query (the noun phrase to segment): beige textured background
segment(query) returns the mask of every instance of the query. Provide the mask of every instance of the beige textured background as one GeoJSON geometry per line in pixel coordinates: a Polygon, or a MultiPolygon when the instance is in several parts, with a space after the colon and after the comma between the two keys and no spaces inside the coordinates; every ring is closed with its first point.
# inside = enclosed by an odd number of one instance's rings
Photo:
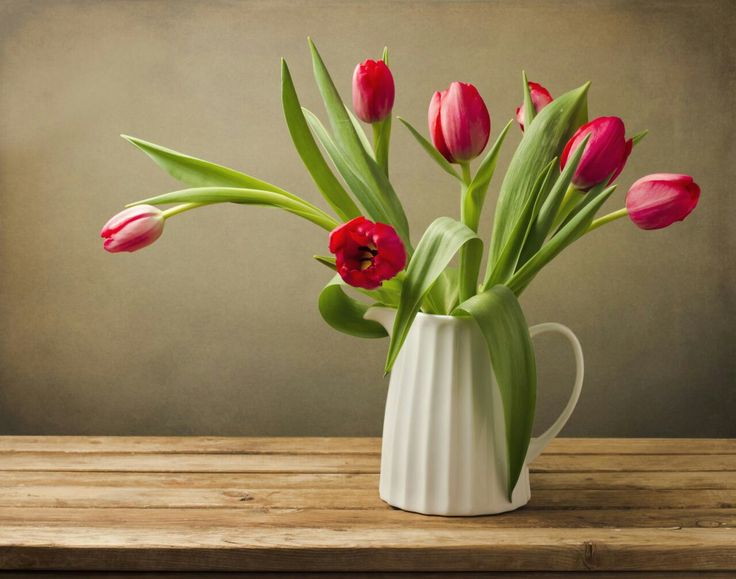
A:
{"type": "MultiPolygon", "coordinates": [[[[530,323],[556,319],[578,332],[586,353],[587,376],[581,402],[565,433],[570,435],[736,436],[736,393],[734,357],[734,171],[735,4],[729,1],[371,2],[1,0],[0,19],[0,433],[299,435],[378,435],[387,384],[380,376],[386,341],[362,341],[337,334],[323,324],[316,309],[316,295],[330,275],[309,256],[326,251],[326,236],[317,228],[274,210],[221,205],[172,219],[158,244],[134,255],[105,255],[98,237],[99,227],[127,201],[177,188],[177,184],[116,135],[125,132],[259,175],[316,201],[318,197],[290,142],[279,107],[279,56],[286,56],[305,105],[320,111],[304,38],[312,34],[346,97],[354,64],[390,45],[398,92],[395,110],[423,128],[429,95],[453,80],[475,82],[488,103],[496,135],[520,100],[520,69],[558,95],[590,78],[591,115],[622,115],[631,134],[648,127],[652,133],[633,154],[609,209],[621,206],[625,190],[639,175],[676,170],[694,175],[704,194],[690,220],[664,231],[643,233],[624,221],[605,228],[560,256],[522,298],[530,323]]],[[[456,213],[457,197],[453,184],[433,166],[402,128],[396,126],[392,155],[393,179],[408,208],[415,238],[436,215],[456,213]]],[[[538,423],[547,423],[560,408],[571,380],[571,354],[552,337],[539,340],[541,403],[538,423]]],[[[499,165],[502,172],[520,135],[514,127],[499,165]]],[[[492,207],[499,181],[495,181],[489,200],[492,207]]]]}

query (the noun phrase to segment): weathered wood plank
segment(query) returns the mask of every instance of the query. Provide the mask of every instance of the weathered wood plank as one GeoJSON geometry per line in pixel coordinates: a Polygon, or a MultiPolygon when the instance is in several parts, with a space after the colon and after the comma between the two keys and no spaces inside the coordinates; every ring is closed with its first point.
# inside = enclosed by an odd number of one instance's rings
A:
{"type": "Polygon", "coordinates": [[[4,526],[0,531],[0,568],[74,570],[107,568],[125,571],[300,571],[318,568],[323,571],[348,571],[356,569],[367,571],[521,571],[548,570],[566,571],[671,570],[736,570],[736,530],[730,529],[642,529],[521,529],[446,530],[384,529],[327,529],[320,527],[298,529],[273,529],[267,534],[258,528],[160,531],[146,529],[55,527],[4,526]]]}
{"type": "MultiPolygon", "coordinates": [[[[378,473],[380,469],[380,459],[379,455],[357,454],[283,454],[185,454],[72,453],[36,452],[18,452],[0,454],[0,470],[11,471],[110,471],[133,472],[245,472],[318,473],[378,473]]],[[[712,472],[726,471],[736,472],[736,455],[725,454],[699,455],[603,455],[597,454],[581,455],[543,454],[530,466],[533,472],[712,472]]]]}
{"type": "MultiPolygon", "coordinates": [[[[231,454],[235,453],[254,454],[380,454],[380,438],[358,437],[207,437],[199,436],[177,437],[59,436],[0,436],[0,453],[4,452],[137,453],[231,454]]],[[[546,450],[544,454],[691,454],[736,454],[736,439],[648,438],[559,438],[554,440],[546,450]]]]}
{"type": "Polygon", "coordinates": [[[375,527],[401,529],[430,529],[561,528],[736,528],[736,509],[697,509],[553,510],[542,511],[523,508],[513,513],[495,516],[463,517],[429,517],[386,507],[382,510],[340,509],[288,509],[266,508],[247,510],[228,508],[179,509],[173,508],[152,510],[137,508],[76,508],[0,507],[0,526],[63,527],[72,525],[89,529],[110,527],[161,529],[184,528],[189,530],[234,527],[277,527],[283,529],[307,527],[340,528],[354,528],[375,527]]]}
{"type": "MultiPolygon", "coordinates": [[[[42,486],[6,487],[0,495],[0,507],[68,507],[85,508],[90,507],[113,508],[183,508],[228,507],[247,510],[269,508],[339,509],[343,508],[384,510],[387,506],[379,498],[377,489],[335,488],[331,489],[250,487],[240,486],[217,488],[151,488],[133,487],[42,486]]],[[[736,508],[736,490],[730,490],[621,490],[553,489],[534,491],[527,509],[576,509],[701,508],[705,509],[736,508]]]]}
{"type": "MultiPolygon", "coordinates": [[[[85,486],[159,488],[229,488],[233,487],[330,489],[359,488],[375,491],[378,487],[379,474],[351,474],[329,473],[306,474],[300,473],[218,473],[98,472],[92,471],[78,472],[56,471],[0,471],[0,489],[24,486],[63,486],[78,485],[85,486]]],[[[531,485],[533,490],[552,489],[632,490],[658,490],[727,489],[736,490],[736,471],[712,472],[640,472],[599,472],[595,473],[577,472],[540,472],[531,474],[531,485]]]]}

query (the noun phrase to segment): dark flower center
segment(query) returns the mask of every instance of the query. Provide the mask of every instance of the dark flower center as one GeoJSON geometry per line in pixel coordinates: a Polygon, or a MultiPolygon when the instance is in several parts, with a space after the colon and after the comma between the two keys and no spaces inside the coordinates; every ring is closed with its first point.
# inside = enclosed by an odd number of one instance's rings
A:
{"type": "Polygon", "coordinates": [[[370,244],[370,245],[359,246],[358,249],[359,253],[360,269],[361,271],[365,271],[373,265],[373,261],[378,252],[374,245],[370,244]]]}

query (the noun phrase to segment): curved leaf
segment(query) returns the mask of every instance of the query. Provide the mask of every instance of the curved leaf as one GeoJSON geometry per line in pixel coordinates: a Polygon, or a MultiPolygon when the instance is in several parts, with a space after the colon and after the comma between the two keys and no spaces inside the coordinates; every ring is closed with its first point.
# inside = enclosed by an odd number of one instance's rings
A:
{"type": "Polygon", "coordinates": [[[319,311],[326,323],[335,329],[343,333],[362,338],[382,338],[387,336],[386,330],[377,322],[364,319],[363,317],[368,309],[373,306],[354,299],[347,295],[344,291],[345,284],[337,274],[323,289],[319,296],[319,311]]]}
{"type": "Polygon", "coordinates": [[[283,110],[289,132],[296,149],[304,164],[322,195],[341,219],[347,221],[362,214],[359,209],[334,175],[324,159],[310,131],[301,108],[298,98],[286,61],[282,59],[282,67],[281,94],[283,110]]]}
{"type": "Polygon", "coordinates": [[[538,272],[563,250],[582,235],[593,221],[596,213],[616,188],[615,184],[594,197],[536,253],[514,274],[506,284],[517,296],[521,294],[538,272]]]}
{"type": "Polygon", "coordinates": [[[475,319],[487,343],[491,363],[501,395],[504,411],[508,465],[507,476],[507,494],[509,502],[523,468],[531,437],[535,411],[537,388],[534,352],[527,324],[522,310],[514,293],[505,286],[497,285],[473,297],[459,305],[455,312],[468,314],[475,319]]]}
{"type": "Polygon", "coordinates": [[[274,192],[295,199],[300,198],[274,185],[232,169],[200,159],[127,135],[120,135],[125,139],[142,151],[174,178],[193,187],[205,187],[216,186],[255,189],[274,192]]]}
{"type": "Polygon", "coordinates": [[[462,223],[447,217],[440,217],[430,224],[419,243],[408,265],[395,320],[385,367],[385,371],[389,372],[407,336],[411,326],[425,296],[460,248],[467,243],[482,243],[476,234],[462,223]]]}
{"type": "Polygon", "coordinates": [[[486,273],[486,279],[483,284],[483,289],[504,283],[514,272],[517,266],[520,254],[523,248],[531,226],[535,220],[541,204],[543,203],[548,190],[547,184],[557,159],[555,158],[550,161],[537,178],[531,195],[512,232],[493,269],[486,273]]]}
{"type": "Polygon", "coordinates": [[[279,193],[254,189],[223,187],[203,187],[176,191],[141,200],[127,206],[144,204],[159,205],[174,203],[196,203],[209,204],[230,202],[235,203],[278,207],[312,222],[329,231],[333,230],[338,224],[334,219],[322,211],[307,204],[297,198],[287,197],[279,193]]]}

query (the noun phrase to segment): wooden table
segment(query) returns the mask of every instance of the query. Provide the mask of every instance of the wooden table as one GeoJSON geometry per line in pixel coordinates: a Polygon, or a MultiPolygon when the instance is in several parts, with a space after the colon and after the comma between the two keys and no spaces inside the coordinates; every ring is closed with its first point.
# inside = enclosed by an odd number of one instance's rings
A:
{"type": "MultiPolygon", "coordinates": [[[[736,577],[736,440],[637,439],[559,439],[532,465],[532,500],[526,508],[503,516],[465,518],[430,517],[391,509],[377,495],[380,441],[373,438],[230,438],[0,437],[0,570],[265,572],[269,571],[383,572],[472,572],[470,576],[509,577],[508,572],[600,572],[596,577],[611,577],[614,572],[637,571],[623,576],[683,577],[736,577]]],[[[558,577],[557,573],[523,573],[522,577],[558,577]]]]}

